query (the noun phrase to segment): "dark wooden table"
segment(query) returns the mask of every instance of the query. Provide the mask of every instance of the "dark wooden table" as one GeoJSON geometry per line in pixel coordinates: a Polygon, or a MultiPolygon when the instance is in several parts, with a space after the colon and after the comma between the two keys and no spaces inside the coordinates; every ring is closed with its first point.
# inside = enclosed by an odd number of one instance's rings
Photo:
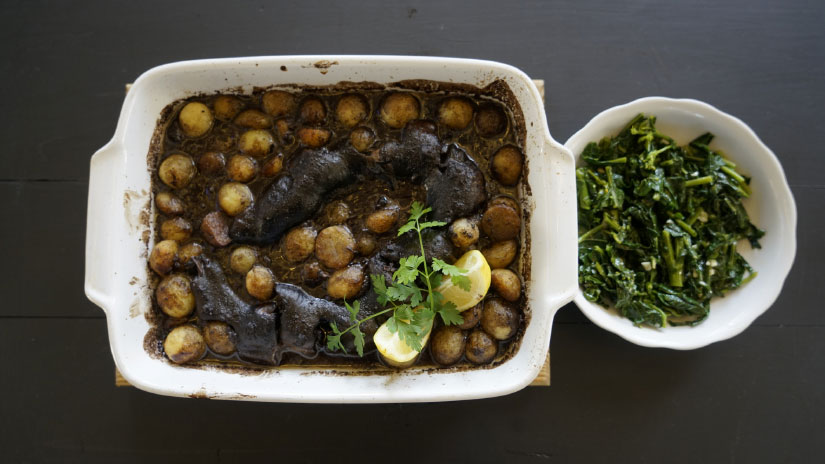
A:
{"type": "Polygon", "coordinates": [[[0,249],[6,263],[0,269],[0,348],[4,361],[0,385],[0,462],[232,462],[259,459],[286,462],[396,462],[820,462],[825,452],[825,246],[825,195],[822,115],[825,99],[825,4],[818,0],[652,1],[483,2],[460,6],[450,1],[364,1],[348,5],[306,1],[282,6],[217,2],[2,2],[0,39],[0,214],[0,249]],[[637,347],[590,324],[572,304],[561,310],[552,332],[553,387],[527,389],[503,398],[446,404],[348,406],[264,404],[167,398],[115,385],[104,316],[83,294],[84,244],[89,156],[112,136],[123,98],[123,85],[157,64],[194,58],[307,53],[357,53],[461,56],[504,61],[546,81],[549,124],[552,134],[562,142],[600,110],[649,94],[704,99],[747,122],[780,157],[797,201],[799,254],[780,299],[741,336],[700,350],[681,352],[637,347]]]}

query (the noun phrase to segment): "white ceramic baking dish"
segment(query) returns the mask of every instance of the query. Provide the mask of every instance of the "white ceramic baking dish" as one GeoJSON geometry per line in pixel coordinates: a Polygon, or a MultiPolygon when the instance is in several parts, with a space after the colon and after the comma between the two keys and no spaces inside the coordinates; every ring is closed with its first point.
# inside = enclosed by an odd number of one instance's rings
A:
{"type": "Polygon", "coordinates": [[[170,64],[151,69],[136,80],[125,100],[113,139],[92,156],[88,205],[85,290],[89,299],[106,311],[111,349],[118,369],[132,385],[148,391],[169,395],[265,401],[314,402],[397,402],[440,401],[490,397],[514,392],[528,385],[538,374],[547,354],[553,318],[558,309],[573,298],[577,287],[576,214],[573,155],[549,134],[543,103],[533,82],[519,69],[495,62],[444,58],[373,56],[287,56],[191,61],[170,64]],[[494,368],[459,371],[413,369],[385,375],[338,375],[325,371],[277,367],[254,375],[213,368],[181,367],[148,354],[143,344],[151,325],[143,315],[151,308],[146,261],[147,247],[151,249],[153,207],[147,158],[150,141],[163,108],[174,101],[198,93],[211,93],[231,88],[251,92],[253,88],[285,84],[331,85],[344,81],[368,81],[386,84],[409,79],[420,79],[485,86],[498,79],[509,85],[523,112],[526,129],[525,153],[529,169],[528,180],[532,190],[525,207],[530,210],[531,253],[520,258],[531,260],[531,279],[526,297],[531,317],[518,350],[511,359],[494,368]]]}

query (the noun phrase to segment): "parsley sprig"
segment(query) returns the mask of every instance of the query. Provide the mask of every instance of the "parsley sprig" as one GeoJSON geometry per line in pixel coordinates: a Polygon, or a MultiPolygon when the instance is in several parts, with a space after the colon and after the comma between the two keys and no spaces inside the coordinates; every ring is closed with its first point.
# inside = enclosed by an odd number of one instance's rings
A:
{"type": "Polygon", "coordinates": [[[360,301],[344,302],[353,324],[341,331],[334,322],[330,324],[332,332],[327,334],[327,348],[331,351],[346,350],[340,338],[347,333],[353,334],[354,344],[358,355],[362,357],[365,342],[361,324],[369,320],[391,312],[393,313],[387,321],[387,327],[391,333],[398,333],[399,337],[411,348],[417,351],[422,350],[423,340],[430,330],[436,313],[446,325],[463,323],[463,318],[452,302],[444,301],[441,294],[433,289],[440,287],[443,277],[449,277],[453,284],[469,292],[472,285],[464,270],[433,257],[428,266],[422,233],[425,229],[445,226],[446,222],[436,221],[423,221],[423,217],[432,210],[418,202],[412,202],[409,221],[398,230],[398,237],[413,230],[417,234],[421,254],[402,257],[399,261],[399,268],[393,273],[392,280],[388,285],[383,275],[373,273],[370,277],[373,288],[377,295],[377,301],[386,308],[362,319],[358,319],[360,308],[360,301]]]}

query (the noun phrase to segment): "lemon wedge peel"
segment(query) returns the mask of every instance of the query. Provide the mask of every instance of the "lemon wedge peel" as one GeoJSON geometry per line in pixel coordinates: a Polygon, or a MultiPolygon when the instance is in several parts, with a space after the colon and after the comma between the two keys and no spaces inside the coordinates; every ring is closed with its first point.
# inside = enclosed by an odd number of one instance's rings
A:
{"type": "Polygon", "coordinates": [[[483,300],[489,290],[491,283],[491,270],[489,265],[483,255],[479,250],[471,250],[462,255],[453,265],[468,272],[463,274],[470,279],[471,287],[469,291],[463,289],[456,285],[446,276],[440,286],[434,290],[443,296],[444,301],[449,301],[456,305],[456,309],[461,312],[469,309],[473,307],[483,300]]]}

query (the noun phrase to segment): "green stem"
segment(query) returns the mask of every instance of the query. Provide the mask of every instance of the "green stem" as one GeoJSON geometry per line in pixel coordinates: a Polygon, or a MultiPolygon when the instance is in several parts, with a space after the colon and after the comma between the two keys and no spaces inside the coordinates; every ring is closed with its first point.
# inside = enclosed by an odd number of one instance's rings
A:
{"type": "Polygon", "coordinates": [[[578,244],[587,239],[592,235],[596,233],[604,228],[606,224],[603,222],[591,229],[578,238],[578,244]]]}
{"type": "Polygon", "coordinates": [[[736,180],[741,184],[745,184],[746,182],[743,176],[742,176],[734,170],[726,165],[721,167],[720,170],[727,174],[736,180]]]}
{"type": "MultiPolygon", "coordinates": [[[[420,224],[418,219],[416,219],[416,230],[418,235],[421,255],[424,258],[423,261],[425,278],[424,279],[427,286],[428,298],[433,292],[430,280],[431,276],[428,269],[427,262],[427,258],[423,244],[423,240],[421,232],[420,224]]],[[[430,298],[430,310],[435,314],[435,309],[433,306],[434,298],[430,298]]]]}
{"type": "Polygon", "coordinates": [[[692,187],[700,185],[713,183],[713,176],[705,176],[686,181],[684,185],[686,187],[692,187]]]}
{"type": "Polygon", "coordinates": [[[394,311],[397,307],[393,302],[388,302],[392,304],[392,307],[383,310],[373,314],[363,319],[358,321],[339,333],[338,335],[343,335],[347,333],[352,330],[352,329],[369,320],[384,314],[390,311],[394,311]]]}
{"type": "Polygon", "coordinates": [[[684,221],[680,219],[675,219],[675,222],[683,229],[689,234],[693,237],[696,237],[697,235],[696,231],[687,223],[684,221]]]}

